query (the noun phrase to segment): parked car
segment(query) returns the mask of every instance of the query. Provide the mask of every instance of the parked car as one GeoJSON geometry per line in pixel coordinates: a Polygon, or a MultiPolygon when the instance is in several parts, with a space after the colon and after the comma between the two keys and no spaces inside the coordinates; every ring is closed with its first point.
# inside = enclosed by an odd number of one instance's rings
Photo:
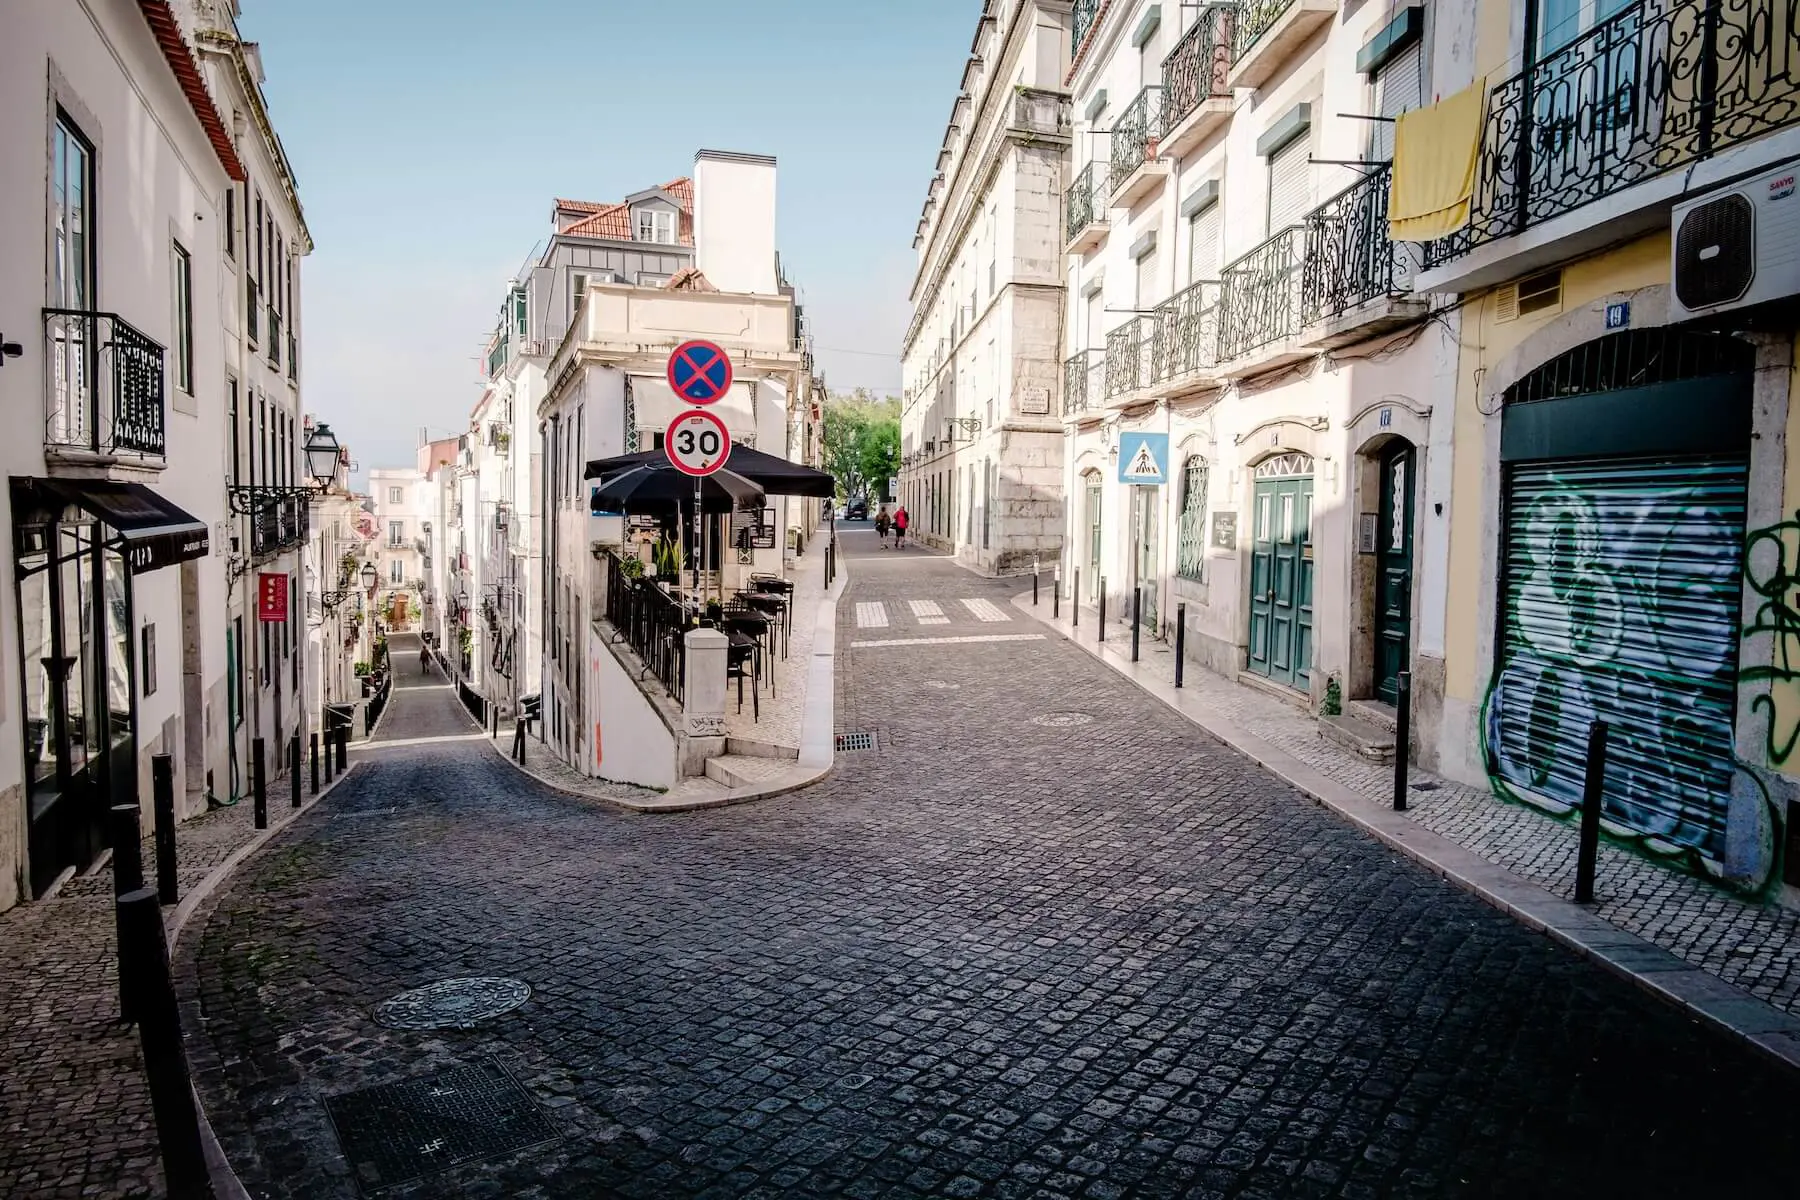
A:
{"type": "Polygon", "coordinates": [[[867,520],[869,516],[868,505],[866,501],[857,500],[850,503],[847,508],[846,519],[851,520],[867,520]]]}

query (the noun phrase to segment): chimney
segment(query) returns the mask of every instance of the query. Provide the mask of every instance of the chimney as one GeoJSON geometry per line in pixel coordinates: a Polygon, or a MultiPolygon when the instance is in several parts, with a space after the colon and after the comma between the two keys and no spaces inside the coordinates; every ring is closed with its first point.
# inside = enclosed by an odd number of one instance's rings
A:
{"type": "Polygon", "coordinates": [[[726,151],[701,150],[696,156],[694,175],[694,226],[696,267],[721,292],[779,295],[776,254],[776,161],[775,157],[726,151]]]}

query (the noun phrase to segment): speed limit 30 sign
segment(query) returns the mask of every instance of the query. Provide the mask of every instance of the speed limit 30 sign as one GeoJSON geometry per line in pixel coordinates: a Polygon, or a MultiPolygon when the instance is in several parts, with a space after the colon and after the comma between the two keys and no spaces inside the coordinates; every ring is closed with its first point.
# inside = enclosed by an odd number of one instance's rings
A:
{"type": "Polygon", "coordinates": [[[731,440],[723,420],[711,412],[703,410],[691,410],[678,415],[668,427],[664,437],[664,449],[671,464],[678,470],[693,476],[710,475],[724,466],[731,453],[731,440]]]}

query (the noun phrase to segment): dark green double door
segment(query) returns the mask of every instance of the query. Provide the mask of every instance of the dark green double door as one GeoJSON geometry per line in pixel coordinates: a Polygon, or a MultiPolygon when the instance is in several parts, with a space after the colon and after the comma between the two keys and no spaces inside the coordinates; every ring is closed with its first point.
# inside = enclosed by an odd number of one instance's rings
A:
{"type": "Polygon", "coordinates": [[[1312,645],[1313,552],[1310,531],[1313,491],[1310,460],[1296,461],[1299,456],[1283,456],[1290,461],[1260,469],[1254,485],[1248,666],[1251,672],[1290,687],[1305,690],[1309,685],[1312,645]],[[1303,465],[1308,474],[1276,474],[1303,465]]]}
{"type": "Polygon", "coordinates": [[[1402,443],[1381,457],[1381,497],[1376,535],[1375,673],[1377,696],[1388,703],[1397,703],[1399,673],[1409,670],[1413,571],[1413,507],[1415,454],[1412,446],[1402,443]]]}

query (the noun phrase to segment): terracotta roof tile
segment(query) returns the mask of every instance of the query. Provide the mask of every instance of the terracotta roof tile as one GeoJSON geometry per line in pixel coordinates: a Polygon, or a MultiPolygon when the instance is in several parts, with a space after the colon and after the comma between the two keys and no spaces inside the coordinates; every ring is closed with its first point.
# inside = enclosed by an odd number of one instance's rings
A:
{"type": "Polygon", "coordinates": [[[228,177],[241,183],[247,176],[224,122],[204,82],[191,50],[182,35],[178,22],[167,0],[138,0],[141,12],[190,107],[199,121],[228,177]]]}
{"type": "MultiPolygon", "coordinates": [[[[554,201],[557,212],[589,213],[559,230],[562,234],[627,241],[633,240],[628,208],[624,203],[600,203],[559,199],[554,201]]],[[[685,176],[660,185],[660,189],[670,194],[679,205],[678,243],[685,246],[693,246],[693,181],[685,176]]]]}

